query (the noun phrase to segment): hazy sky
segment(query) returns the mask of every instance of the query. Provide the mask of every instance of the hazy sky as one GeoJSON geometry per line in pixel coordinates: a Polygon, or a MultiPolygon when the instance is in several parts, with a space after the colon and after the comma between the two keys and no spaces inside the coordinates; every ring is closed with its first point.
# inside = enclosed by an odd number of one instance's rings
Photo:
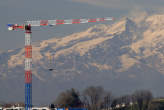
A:
{"type": "MultiPolygon", "coordinates": [[[[8,23],[24,23],[22,22],[26,20],[51,19],[62,19],[79,18],[98,17],[113,16],[117,18],[124,16],[126,16],[131,12],[134,10],[146,10],[150,12],[159,11],[163,11],[164,1],[164,0],[0,0],[0,50],[4,50],[11,49],[20,48],[24,46],[24,32],[17,31],[13,32],[12,31],[8,31],[6,25],[8,23]]],[[[49,28],[48,27],[44,28],[34,28],[33,31],[33,41],[39,41],[50,38],[56,36],[64,36],[64,35],[83,30],[92,25],[88,24],[82,24],[80,25],[65,25],[52,28],[53,27],[49,28]]]]}

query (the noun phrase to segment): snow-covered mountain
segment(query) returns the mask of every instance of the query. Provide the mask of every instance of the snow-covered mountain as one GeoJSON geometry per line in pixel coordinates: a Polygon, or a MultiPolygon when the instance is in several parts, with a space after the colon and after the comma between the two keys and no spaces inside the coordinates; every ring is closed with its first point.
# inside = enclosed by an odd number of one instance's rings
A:
{"type": "MultiPolygon", "coordinates": [[[[76,88],[80,90],[88,86],[93,85],[101,85],[118,94],[128,93],[133,91],[137,89],[149,89],[153,91],[157,95],[162,95],[164,92],[163,84],[164,82],[164,45],[164,15],[154,15],[150,16],[144,16],[137,18],[129,19],[131,18],[124,18],[111,25],[96,25],[82,32],[76,33],[65,37],[59,38],[54,38],[46,40],[39,42],[33,43],[33,103],[47,103],[53,101],[57,94],[63,90],[70,88],[76,88]],[[53,56],[52,63],[55,70],[51,72],[48,70],[49,66],[49,56],[53,56]]],[[[17,100],[23,101],[24,95],[24,49],[20,48],[15,50],[9,50],[0,54],[0,88],[1,90],[0,99],[5,100],[17,100]]]]}

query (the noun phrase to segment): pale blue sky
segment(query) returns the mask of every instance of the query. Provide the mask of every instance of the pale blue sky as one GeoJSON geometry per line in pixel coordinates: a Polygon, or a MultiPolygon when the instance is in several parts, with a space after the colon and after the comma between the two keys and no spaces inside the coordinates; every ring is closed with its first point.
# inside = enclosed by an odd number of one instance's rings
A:
{"type": "MultiPolygon", "coordinates": [[[[4,50],[11,49],[20,48],[24,46],[24,33],[19,31],[11,32],[13,31],[8,31],[6,25],[8,23],[24,23],[22,22],[26,20],[51,19],[56,19],[56,18],[60,19],[81,18],[85,18],[92,17],[90,18],[98,17],[113,16],[117,18],[124,16],[126,16],[132,11],[136,9],[146,10],[150,12],[153,12],[157,10],[163,10],[164,2],[164,0],[0,0],[0,33],[0,50],[4,50]]],[[[53,27],[47,28],[34,28],[33,31],[33,41],[39,41],[50,38],[56,36],[62,36],[83,30],[92,25],[90,24],[82,24],[80,25],[65,25],[57,27],[51,28],[53,27]]]]}

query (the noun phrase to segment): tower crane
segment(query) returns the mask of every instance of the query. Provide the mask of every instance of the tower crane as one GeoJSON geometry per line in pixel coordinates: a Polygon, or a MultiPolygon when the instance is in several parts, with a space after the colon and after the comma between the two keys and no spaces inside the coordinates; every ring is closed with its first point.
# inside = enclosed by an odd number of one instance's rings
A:
{"type": "Polygon", "coordinates": [[[102,22],[107,21],[111,21],[115,19],[112,17],[104,17],[106,18],[83,19],[75,19],[61,20],[57,19],[55,20],[43,20],[29,21],[25,21],[25,23],[23,24],[8,24],[8,30],[20,30],[25,31],[25,62],[24,60],[25,70],[24,68],[25,72],[25,110],[32,110],[32,70],[31,72],[32,64],[32,51],[31,36],[32,30],[31,32],[31,27],[48,26],[57,26],[63,24],[74,24],[89,23],[102,22]]]}

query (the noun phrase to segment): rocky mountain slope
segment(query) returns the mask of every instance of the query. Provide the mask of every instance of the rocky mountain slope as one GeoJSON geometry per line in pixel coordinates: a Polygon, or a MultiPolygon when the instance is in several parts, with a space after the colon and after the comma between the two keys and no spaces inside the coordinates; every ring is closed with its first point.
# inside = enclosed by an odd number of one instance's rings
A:
{"type": "MultiPolygon", "coordinates": [[[[48,103],[54,100],[57,94],[63,90],[70,88],[76,88],[80,90],[88,86],[93,85],[101,85],[119,95],[124,93],[131,92],[137,89],[148,89],[152,90],[155,95],[163,95],[164,91],[163,87],[164,79],[164,42],[164,15],[154,15],[150,16],[143,16],[139,18],[135,18],[131,19],[127,18],[124,18],[111,25],[96,25],[82,32],[76,33],[65,37],[59,38],[54,38],[46,40],[39,42],[33,43],[33,103],[48,103]],[[48,71],[49,65],[49,56],[53,56],[52,62],[52,66],[55,70],[51,72],[48,71]]],[[[20,48],[15,50],[9,50],[0,54],[0,88],[1,92],[0,96],[0,100],[23,101],[24,95],[24,48],[20,48]]]]}

